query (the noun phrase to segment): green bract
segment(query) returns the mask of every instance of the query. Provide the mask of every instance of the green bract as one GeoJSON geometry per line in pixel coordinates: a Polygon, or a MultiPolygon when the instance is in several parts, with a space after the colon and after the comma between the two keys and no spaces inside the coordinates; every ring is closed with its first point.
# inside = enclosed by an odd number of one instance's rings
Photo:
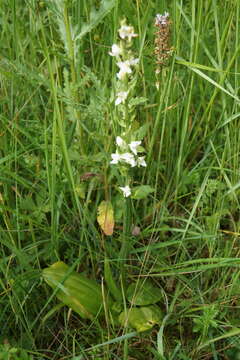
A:
{"type": "Polygon", "coordinates": [[[101,290],[101,286],[94,281],[76,272],[71,272],[69,267],[63,262],[60,261],[53,264],[49,267],[44,269],[42,274],[44,279],[47,283],[54,290],[58,288],[56,295],[58,299],[75,311],[82,317],[91,319],[95,316],[102,313],[103,309],[103,295],[101,290]]]}

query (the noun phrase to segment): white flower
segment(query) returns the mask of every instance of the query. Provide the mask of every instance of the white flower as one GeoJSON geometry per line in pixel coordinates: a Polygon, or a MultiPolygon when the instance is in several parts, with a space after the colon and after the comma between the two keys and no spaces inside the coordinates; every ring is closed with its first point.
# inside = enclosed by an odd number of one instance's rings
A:
{"type": "Polygon", "coordinates": [[[132,166],[130,167],[135,167],[137,164],[133,154],[129,153],[123,153],[125,154],[121,154],[121,160],[132,166]]]}
{"type": "Polygon", "coordinates": [[[121,80],[125,77],[126,74],[128,74],[132,73],[132,69],[131,69],[129,60],[128,60],[124,62],[118,62],[117,65],[120,69],[119,73],[117,73],[117,77],[121,80]]]}
{"type": "MultiPolygon", "coordinates": [[[[112,159],[110,162],[110,164],[117,164],[120,162],[124,162],[130,165],[132,166],[130,167],[135,167],[137,164],[136,159],[135,161],[134,155],[130,153],[126,153],[120,154],[117,152],[111,154],[112,159]]],[[[125,147],[126,144],[119,136],[117,139],[118,143],[120,143],[122,144],[120,145],[125,147]]]]}
{"type": "Polygon", "coordinates": [[[169,17],[169,13],[167,12],[166,11],[163,15],[159,14],[156,15],[155,25],[166,25],[167,23],[167,18],[169,17]]]}
{"type": "Polygon", "coordinates": [[[137,165],[140,166],[146,167],[147,165],[145,161],[145,157],[144,156],[142,157],[138,157],[137,160],[137,165]]]}
{"type": "Polygon", "coordinates": [[[130,42],[133,37],[137,37],[138,35],[134,33],[134,28],[132,26],[122,25],[120,29],[118,30],[120,38],[124,39],[127,38],[128,38],[128,42],[129,40],[130,42]]]}
{"type": "Polygon", "coordinates": [[[116,137],[116,142],[117,146],[119,146],[121,148],[125,148],[127,145],[125,141],[119,136],[116,137]]]}
{"type": "Polygon", "coordinates": [[[121,91],[123,92],[118,92],[117,95],[117,99],[116,97],[115,104],[116,106],[122,103],[124,103],[128,95],[128,91],[121,91]]]}
{"type": "Polygon", "coordinates": [[[129,62],[130,65],[135,66],[139,63],[139,58],[135,58],[137,59],[130,59],[129,62]]]}
{"type": "Polygon", "coordinates": [[[123,196],[126,197],[130,196],[131,194],[131,190],[129,186],[128,185],[124,187],[119,187],[122,191],[123,192],[123,196]]]}
{"type": "Polygon", "coordinates": [[[122,50],[117,44],[113,44],[112,46],[112,50],[113,51],[109,52],[109,56],[110,55],[114,57],[118,57],[122,52],[122,50]]]}
{"type": "Polygon", "coordinates": [[[112,159],[110,163],[111,164],[118,164],[118,163],[121,159],[121,155],[117,153],[112,153],[114,154],[111,154],[112,159]]]}
{"type": "Polygon", "coordinates": [[[141,141],[132,141],[129,145],[130,148],[132,152],[136,155],[137,155],[137,148],[141,143],[141,141]]]}

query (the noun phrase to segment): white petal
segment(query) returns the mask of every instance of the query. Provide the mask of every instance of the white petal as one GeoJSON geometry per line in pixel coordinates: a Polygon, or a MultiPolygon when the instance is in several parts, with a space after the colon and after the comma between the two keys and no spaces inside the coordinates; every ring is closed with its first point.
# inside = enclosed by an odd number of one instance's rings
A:
{"type": "Polygon", "coordinates": [[[122,52],[122,50],[117,44],[113,44],[112,46],[112,50],[113,51],[109,52],[109,56],[110,55],[114,57],[118,57],[122,52]]]}
{"type": "Polygon", "coordinates": [[[137,165],[141,166],[146,167],[147,165],[145,161],[145,157],[138,157],[137,160],[137,165]]]}
{"type": "Polygon", "coordinates": [[[123,153],[125,154],[121,154],[121,160],[132,166],[130,167],[135,167],[137,164],[135,159],[133,155],[134,154],[128,153],[123,153]]]}
{"type": "Polygon", "coordinates": [[[126,92],[121,92],[117,93],[117,97],[115,101],[115,105],[119,105],[120,103],[124,103],[128,95],[128,91],[124,91],[126,92]]]}
{"type": "Polygon", "coordinates": [[[139,58],[135,58],[137,59],[133,59],[129,60],[129,64],[133,66],[137,65],[139,62],[139,58]]]}
{"type": "Polygon", "coordinates": [[[121,155],[118,154],[118,153],[115,153],[111,154],[112,159],[110,163],[111,164],[117,164],[121,159],[121,155]]]}
{"type": "Polygon", "coordinates": [[[126,74],[128,74],[132,73],[132,70],[130,66],[131,66],[130,60],[125,60],[127,61],[121,62],[121,61],[117,63],[117,65],[120,69],[119,73],[117,73],[117,77],[121,80],[125,77],[126,74]]]}
{"type": "Polygon", "coordinates": [[[141,143],[141,141],[132,141],[129,145],[130,148],[132,152],[136,155],[137,155],[137,148],[141,143]]]}
{"type": "Polygon", "coordinates": [[[122,100],[121,102],[121,98],[118,97],[115,101],[115,105],[117,106],[117,105],[121,104],[122,100]]]}
{"type": "Polygon", "coordinates": [[[126,142],[119,136],[116,137],[116,141],[117,147],[118,145],[121,149],[122,148],[126,147],[126,142]]]}
{"type": "Polygon", "coordinates": [[[127,73],[131,73],[132,71],[130,67],[130,65],[131,65],[129,60],[127,60],[123,62],[122,61],[118,62],[117,65],[120,69],[120,71],[123,71],[127,73]]]}
{"type": "Polygon", "coordinates": [[[117,74],[117,78],[120,80],[123,80],[126,74],[125,72],[121,71],[120,70],[117,74]]]}
{"type": "Polygon", "coordinates": [[[134,33],[134,28],[131,26],[122,25],[120,29],[118,30],[119,32],[119,36],[123,39],[128,38],[129,42],[133,36],[134,37],[138,36],[138,35],[134,33]]]}
{"type": "Polygon", "coordinates": [[[124,187],[119,187],[123,192],[123,196],[126,197],[130,196],[131,194],[131,190],[129,186],[128,185],[124,187]]]}

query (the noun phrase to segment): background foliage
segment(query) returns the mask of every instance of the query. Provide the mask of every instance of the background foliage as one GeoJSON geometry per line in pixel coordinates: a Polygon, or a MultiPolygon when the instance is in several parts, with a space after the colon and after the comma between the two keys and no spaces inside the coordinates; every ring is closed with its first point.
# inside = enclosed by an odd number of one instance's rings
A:
{"type": "Polygon", "coordinates": [[[239,211],[240,138],[239,125],[239,15],[240,5],[238,0],[230,0],[220,3],[215,0],[167,1],[70,0],[66,1],[2,0],[0,4],[1,50],[0,65],[0,125],[0,308],[1,339],[0,358],[16,359],[17,353],[3,355],[13,349],[24,349],[19,358],[54,359],[236,359],[240,356],[239,325],[239,236],[240,232],[239,211]],[[42,281],[41,269],[60,259],[101,283],[104,276],[103,264],[106,257],[110,260],[113,276],[120,288],[119,274],[125,277],[126,282],[132,282],[142,275],[152,277],[156,285],[162,290],[163,300],[160,305],[166,316],[161,327],[141,335],[133,335],[130,329],[112,328],[108,322],[84,321],[66,308],[57,311],[54,306],[58,304],[51,291],[42,281]],[[147,102],[138,106],[136,119],[139,124],[146,125],[144,142],[148,167],[135,178],[136,185],[147,184],[156,190],[144,200],[129,200],[130,213],[124,212],[124,199],[117,193],[109,166],[110,154],[114,151],[115,131],[112,125],[114,114],[112,85],[116,76],[116,67],[108,53],[116,39],[120,21],[125,17],[139,35],[136,39],[134,51],[140,58],[140,69],[136,92],[138,96],[147,98],[147,102]],[[154,15],[168,11],[172,22],[171,43],[174,55],[159,76],[160,90],[156,89],[154,50],[154,15]],[[110,199],[113,205],[116,224],[113,237],[104,237],[96,220],[98,207],[101,201],[110,199]],[[140,228],[140,234],[125,232],[126,225],[140,228]],[[120,251],[124,242],[128,252],[120,251]]]}

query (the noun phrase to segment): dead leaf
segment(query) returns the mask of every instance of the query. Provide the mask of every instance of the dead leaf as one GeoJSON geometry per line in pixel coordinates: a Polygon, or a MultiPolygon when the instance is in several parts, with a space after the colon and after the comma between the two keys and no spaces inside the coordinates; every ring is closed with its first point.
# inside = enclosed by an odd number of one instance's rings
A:
{"type": "Polygon", "coordinates": [[[111,202],[107,201],[102,201],[98,207],[98,212],[97,221],[105,235],[107,235],[109,236],[113,234],[114,224],[114,217],[113,208],[111,202]]]}

